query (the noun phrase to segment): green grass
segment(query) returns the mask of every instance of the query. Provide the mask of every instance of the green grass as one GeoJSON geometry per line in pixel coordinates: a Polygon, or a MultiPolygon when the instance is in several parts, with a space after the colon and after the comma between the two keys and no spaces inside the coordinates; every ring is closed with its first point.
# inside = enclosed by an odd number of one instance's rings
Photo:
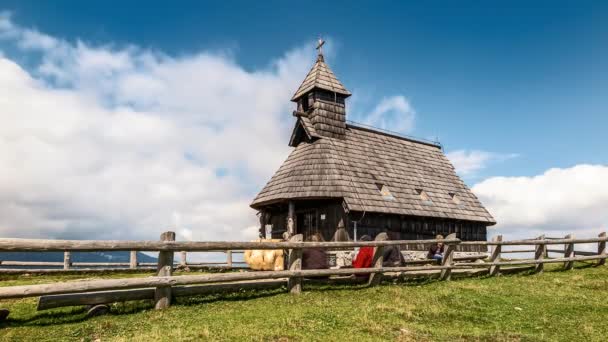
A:
{"type": "MultiPolygon", "coordinates": [[[[284,289],[187,298],[180,299],[169,310],[155,311],[149,302],[114,303],[109,315],[86,319],[84,308],[72,307],[36,312],[36,298],[1,302],[0,306],[11,310],[9,321],[0,326],[0,340],[13,341],[29,340],[44,341],[72,340],[76,341],[231,340],[270,340],[293,341],[323,340],[340,341],[389,340],[413,341],[605,341],[608,329],[608,267],[586,267],[580,265],[572,271],[559,271],[552,267],[542,275],[527,274],[460,279],[444,282],[430,280],[422,282],[386,283],[376,287],[354,286],[305,286],[305,291],[299,296],[288,295],[284,289]]],[[[82,274],[69,276],[35,276],[29,277],[3,276],[0,286],[38,283],[83,278],[82,274]]],[[[104,277],[131,276],[113,274],[104,277]]]]}

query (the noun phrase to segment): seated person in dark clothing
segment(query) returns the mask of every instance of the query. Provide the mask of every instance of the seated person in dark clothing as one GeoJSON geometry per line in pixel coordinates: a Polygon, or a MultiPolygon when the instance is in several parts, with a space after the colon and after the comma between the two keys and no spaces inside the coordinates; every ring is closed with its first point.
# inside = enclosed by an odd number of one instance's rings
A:
{"type": "MultiPolygon", "coordinates": [[[[392,245],[388,246],[384,246],[383,257],[383,267],[398,267],[404,265],[404,258],[402,254],[398,245],[392,245]]],[[[383,232],[377,235],[375,241],[385,241],[390,240],[388,234],[383,232]]]]}
{"type": "MultiPolygon", "coordinates": [[[[302,269],[328,269],[328,259],[327,254],[325,250],[320,248],[304,248],[302,254],[302,269]]],[[[308,239],[309,242],[323,242],[323,238],[317,232],[308,239]]]]}
{"type": "MultiPolygon", "coordinates": [[[[444,252],[444,246],[443,242],[438,242],[435,244],[431,245],[431,246],[428,252],[427,257],[429,259],[433,259],[437,260],[438,263],[441,263],[443,258],[444,252]]],[[[438,240],[443,240],[444,237],[441,235],[437,235],[436,238],[438,240]]]]}

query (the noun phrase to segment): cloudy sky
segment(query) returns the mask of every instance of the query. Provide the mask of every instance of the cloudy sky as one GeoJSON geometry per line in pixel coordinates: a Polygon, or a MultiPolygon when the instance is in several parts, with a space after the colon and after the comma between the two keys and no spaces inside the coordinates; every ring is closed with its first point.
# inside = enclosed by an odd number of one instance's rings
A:
{"type": "Polygon", "coordinates": [[[508,1],[508,7],[487,7],[479,3],[458,2],[458,7],[399,5],[388,2],[366,6],[347,2],[318,3],[290,8],[282,2],[269,2],[251,7],[235,2],[210,6],[186,2],[167,8],[150,1],[144,9],[138,4],[115,6],[66,1],[45,2],[5,1],[0,6],[0,236],[11,237],[127,239],[155,239],[167,228],[176,229],[179,239],[246,240],[257,236],[256,217],[249,203],[289,153],[288,140],[293,123],[291,96],[315,60],[314,40],[320,33],[327,39],[326,60],[353,95],[347,104],[348,119],[428,139],[439,139],[460,174],[499,222],[493,231],[511,237],[574,233],[578,236],[594,235],[608,228],[608,4],[589,1],[579,8],[572,2],[552,2],[550,7],[508,1]]]}

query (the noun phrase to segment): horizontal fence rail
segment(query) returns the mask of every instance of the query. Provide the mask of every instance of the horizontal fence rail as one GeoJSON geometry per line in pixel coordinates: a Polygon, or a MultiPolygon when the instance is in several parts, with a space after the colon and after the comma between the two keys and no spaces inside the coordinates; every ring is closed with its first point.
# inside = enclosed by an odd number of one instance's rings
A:
{"type": "MultiPolygon", "coordinates": [[[[179,252],[183,251],[198,252],[220,252],[228,250],[245,250],[260,249],[264,250],[310,248],[333,249],[360,247],[371,247],[410,244],[426,244],[437,243],[436,239],[428,240],[371,241],[343,242],[232,242],[228,241],[210,242],[170,242],[148,241],[107,241],[85,240],[52,240],[30,239],[0,239],[0,251],[17,251],[21,252],[28,251],[168,251],[179,252]]],[[[459,239],[446,239],[442,241],[447,245],[462,243],[459,239]]]]}
{"type": "MultiPolygon", "coordinates": [[[[575,239],[572,235],[561,238],[547,238],[543,236],[533,239],[503,241],[502,236],[496,236],[490,241],[460,241],[453,233],[445,239],[384,241],[318,242],[302,242],[302,235],[296,235],[286,242],[263,241],[259,242],[175,242],[175,233],[167,232],[160,236],[162,241],[117,241],[0,239],[0,251],[64,251],[64,262],[39,262],[1,261],[0,267],[37,266],[58,267],[48,272],[85,271],[111,267],[115,270],[154,270],[157,275],[150,277],[72,281],[44,284],[0,287],[0,299],[9,299],[41,296],[38,309],[75,305],[106,304],[117,301],[152,299],[157,309],[167,308],[171,303],[172,297],[194,295],[226,290],[286,287],[289,292],[296,294],[301,292],[304,279],[365,281],[371,286],[379,283],[384,276],[436,276],[441,280],[450,280],[453,274],[487,274],[492,276],[527,269],[541,274],[546,263],[563,263],[563,268],[567,270],[573,267],[574,262],[593,262],[599,266],[605,265],[608,257],[606,250],[607,235],[603,233],[596,238],[575,239]],[[285,270],[214,273],[194,275],[173,275],[173,270],[203,267],[217,267],[229,270],[238,268],[243,262],[233,260],[233,254],[241,253],[245,250],[284,250],[286,258],[285,270]],[[302,269],[303,251],[311,248],[335,251],[353,250],[362,247],[373,247],[373,260],[370,267],[360,268],[302,269]],[[443,257],[439,262],[430,259],[418,260],[406,260],[399,266],[383,266],[384,250],[393,246],[410,244],[431,245],[440,242],[445,244],[443,257]],[[130,261],[110,263],[72,262],[70,253],[78,251],[130,251],[130,261]],[[225,252],[226,262],[188,262],[187,252],[225,252]],[[465,255],[455,255],[456,248],[463,245],[478,245],[491,247],[489,254],[465,255]],[[137,251],[159,251],[158,263],[137,262],[137,251]],[[597,244],[597,252],[575,250],[575,244],[597,244]],[[513,255],[518,253],[529,255],[533,252],[533,258],[521,259],[503,258],[503,254],[513,255]],[[503,250],[503,246],[521,246],[511,250],[503,250]],[[548,250],[550,245],[564,246],[548,250]],[[174,260],[175,253],[179,254],[179,260],[174,260]]],[[[0,272],[23,271],[34,272],[30,269],[2,269],[0,272]]]]}

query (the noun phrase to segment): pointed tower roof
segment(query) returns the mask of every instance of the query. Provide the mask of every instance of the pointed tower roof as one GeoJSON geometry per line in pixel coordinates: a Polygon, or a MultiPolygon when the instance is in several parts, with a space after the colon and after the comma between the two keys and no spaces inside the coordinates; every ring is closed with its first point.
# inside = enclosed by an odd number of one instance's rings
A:
{"type": "Polygon", "coordinates": [[[344,95],[348,98],[351,94],[340,82],[324,61],[324,56],[319,53],[317,60],[300,86],[290,101],[295,101],[299,98],[314,88],[322,89],[344,95]]]}

